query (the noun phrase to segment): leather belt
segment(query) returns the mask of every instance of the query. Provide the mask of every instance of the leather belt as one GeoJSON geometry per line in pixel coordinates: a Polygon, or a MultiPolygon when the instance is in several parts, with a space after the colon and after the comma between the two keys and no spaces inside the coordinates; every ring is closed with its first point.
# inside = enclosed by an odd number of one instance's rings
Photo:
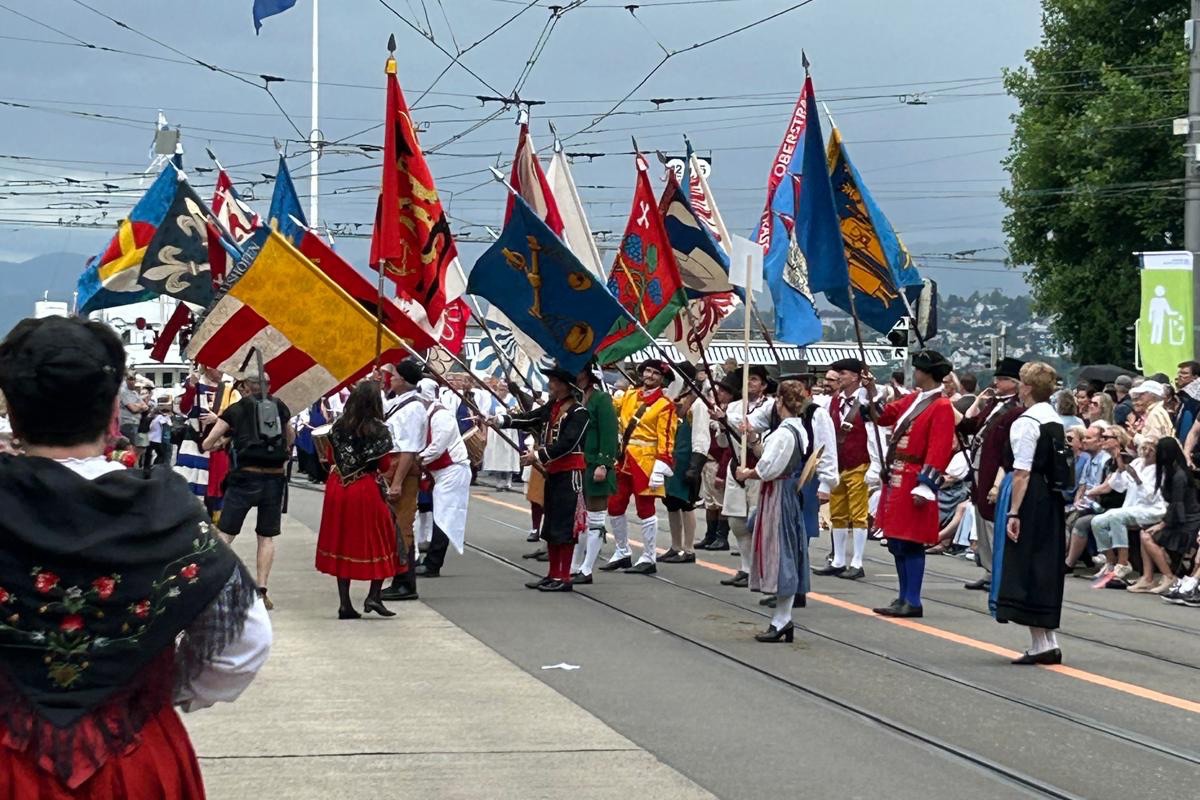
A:
{"type": "Polygon", "coordinates": [[[278,467],[274,468],[270,467],[246,466],[239,468],[239,471],[256,473],[261,474],[284,475],[284,467],[278,467]]]}
{"type": "Polygon", "coordinates": [[[911,464],[923,464],[924,460],[922,457],[908,454],[898,453],[894,455],[894,460],[904,463],[911,464]]]}

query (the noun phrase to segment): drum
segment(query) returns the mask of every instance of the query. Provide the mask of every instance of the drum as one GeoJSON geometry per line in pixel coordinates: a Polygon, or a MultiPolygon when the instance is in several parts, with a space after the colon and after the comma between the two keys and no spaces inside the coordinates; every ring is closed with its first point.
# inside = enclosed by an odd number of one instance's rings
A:
{"type": "Polygon", "coordinates": [[[317,456],[323,466],[327,469],[332,469],[332,459],[331,444],[329,440],[329,435],[332,428],[332,423],[313,428],[311,433],[317,456]]]}

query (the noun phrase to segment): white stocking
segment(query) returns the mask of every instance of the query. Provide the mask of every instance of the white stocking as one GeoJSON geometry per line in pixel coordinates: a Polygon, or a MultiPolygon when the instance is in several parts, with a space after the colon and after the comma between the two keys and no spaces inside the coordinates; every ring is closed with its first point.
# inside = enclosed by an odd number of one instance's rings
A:
{"type": "Polygon", "coordinates": [[[605,531],[605,513],[601,511],[588,511],[588,529],[586,533],[585,557],[583,559],[579,570],[582,574],[591,575],[603,544],[605,531]]]}
{"type": "Polygon", "coordinates": [[[748,575],[750,571],[751,560],[752,536],[751,532],[747,529],[746,518],[742,517],[728,517],[731,532],[734,534],[739,549],[741,562],[741,571],[748,575]]]}
{"type": "Polygon", "coordinates": [[[854,528],[852,532],[854,548],[854,552],[851,562],[851,567],[859,569],[863,568],[863,563],[868,533],[865,528],[854,528]]]}
{"type": "Polygon", "coordinates": [[[847,545],[848,530],[843,528],[834,528],[832,532],[833,534],[833,556],[832,567],[843,568],[847,565],[846,549],[847,545]]]}
{"type": "Polygon", "coordinates": [[[776,607],[770,624],[777,630],[781,630],[791,622],[793,618],[793,605],[794,595],[776,595],[776,607]]]}
{"type": "Polygon", "coordinates": [[[657,556],[656,549],[656,539],[658,524],[657,516],[640,519],[643,545],[643,552],[637,563],[656,563],[657,556]]]}
{"type": "Polygon", "coordinates": [[[619,516],[607,515],[608,524],[613,533],[616,546],[611,561],[615,561],[631,556],[631,551],[629,547],[627,520],[623,514],[619,516]]]}

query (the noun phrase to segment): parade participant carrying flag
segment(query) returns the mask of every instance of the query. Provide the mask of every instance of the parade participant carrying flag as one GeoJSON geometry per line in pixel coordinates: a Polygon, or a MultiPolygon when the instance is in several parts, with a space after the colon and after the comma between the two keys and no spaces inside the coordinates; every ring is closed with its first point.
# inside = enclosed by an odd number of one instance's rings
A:
{"type": "Polygon", "coordinates": [[[625,313],[617,302],[554,234],[521,197],[515,197],[512,216],[497,240],[480,258],[469,276],[468,293],[482,297],[500,309],[511,322],[533,340],[564,369],[575,374],[585,368],[599,344],[604,331],[614,328],[625,313]]]}
{"type": "MultiPolygon", "coordinates": [[[[622,242],[609,274],[608,288],[626,310],[653,336],[657,336],[669,326],[686,302],[683,284],[670,242],[650,182],[647,163],[639,152],[635,157],[637,171],[633,203],[622,242]]],[[[598,356],[600,363],[607,364],[619,361],[652,344],[632,320],[621,318],[600,343],[598,356]]]]}
{"type": "Polygon", "coordinates": [[[371,242],[370,265],[393,281],[398,296],[413,300],[424,308],[429,320],[439,320],[448,302],[446,287],[447,271],[457,256],[456,246],[431,173],[423,155],[414,124],[396,75],[395,39],[389,39],[389,57],[386,63],[387,93],[382,183],[371,242]]]}
{"type": "Polygon", "coordinates": [[[765,247],[764,272],[775,306],[777,339],[793,344],[806,345],[821,339],[821,326],[814,307],[813,294],[846,287],[849,282],[842,240],[827,165],[814,88],[805,58],[806,80],[784,141],[774,162],[768,186],[768,204],[760,227],[758,241],[765,247]],[[786,216],[794,220],[794,227],[784,220],[786,216]]]}
{"type": "Polygon", "coordinates": [[[167,165],[125,219],[119,223],[118,231],[102,252],[91,260],[77,281],[78,313],[82,316],[101,309],[131,304],[153,298],[158,293],[140,284],[142,262],[150,243],[175,199],[178,173],[174,165],[167,165]]]}
{"type": "MultiPolygon", "coordinates": [[[[860,320],[883,334],[889,332],[906,313],[906,304],[902,294],[906,287],[920,285],[923,281],[907,249],[877,204],[851,160],[838,128],[832,127],[827,156],[835,202],[839,217],[847,263],[850,288],[854,296],[854,307],[860,320]]],[[[841,287],[825,292],[832,303],[848,312],[852,311],[849,293],[841,287]]]]}
{"type": "Polygon", "coordinates": [[[271,203],[268,214],[268,223],[271,228],[281,233],[294,245],[298,244],[307,228],[308,222],[304,214],[284,156],[280,154],[271,203]]]}

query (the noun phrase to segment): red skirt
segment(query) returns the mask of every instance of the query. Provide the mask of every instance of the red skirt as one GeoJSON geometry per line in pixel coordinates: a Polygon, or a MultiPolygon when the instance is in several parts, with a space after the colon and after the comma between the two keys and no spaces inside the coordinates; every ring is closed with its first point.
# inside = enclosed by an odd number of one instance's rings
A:
{"type": "Polygon", "coordinates": [[[230,470],[230,458],[227,450],[221,449],[209,452],[208,475],[208,482],[206,496],[212,498],[222,498],[224,493],[222,485],[230,470]]]}
{"type": "MultiPolygon", "coordinates": [[[[127,800],[131,798],[154,798],[158,800],[202,800],[205,796],[201,771],[187,732],[174,708],[168,703],[144,724],[131,748],[121,755],[105,761],[99,769],[74,789],[70,789],[45,767],[35,763],[28,753],[0,745],[0,800],[127,800]]],[[[0,740],[8,733],[0,728],[0,740]]]]}
{"type": "Polygon", "coordinates": [[[395,520],[376,480],[376,472],[372,471],[344,486],[336,468],[330,474],[325,486],[323,509],[317,545],[315,564],[318,571],[343,579],[360,580],[380,580],[390,578],[403,571],[397,551],[397,530],[395,520]]]}

